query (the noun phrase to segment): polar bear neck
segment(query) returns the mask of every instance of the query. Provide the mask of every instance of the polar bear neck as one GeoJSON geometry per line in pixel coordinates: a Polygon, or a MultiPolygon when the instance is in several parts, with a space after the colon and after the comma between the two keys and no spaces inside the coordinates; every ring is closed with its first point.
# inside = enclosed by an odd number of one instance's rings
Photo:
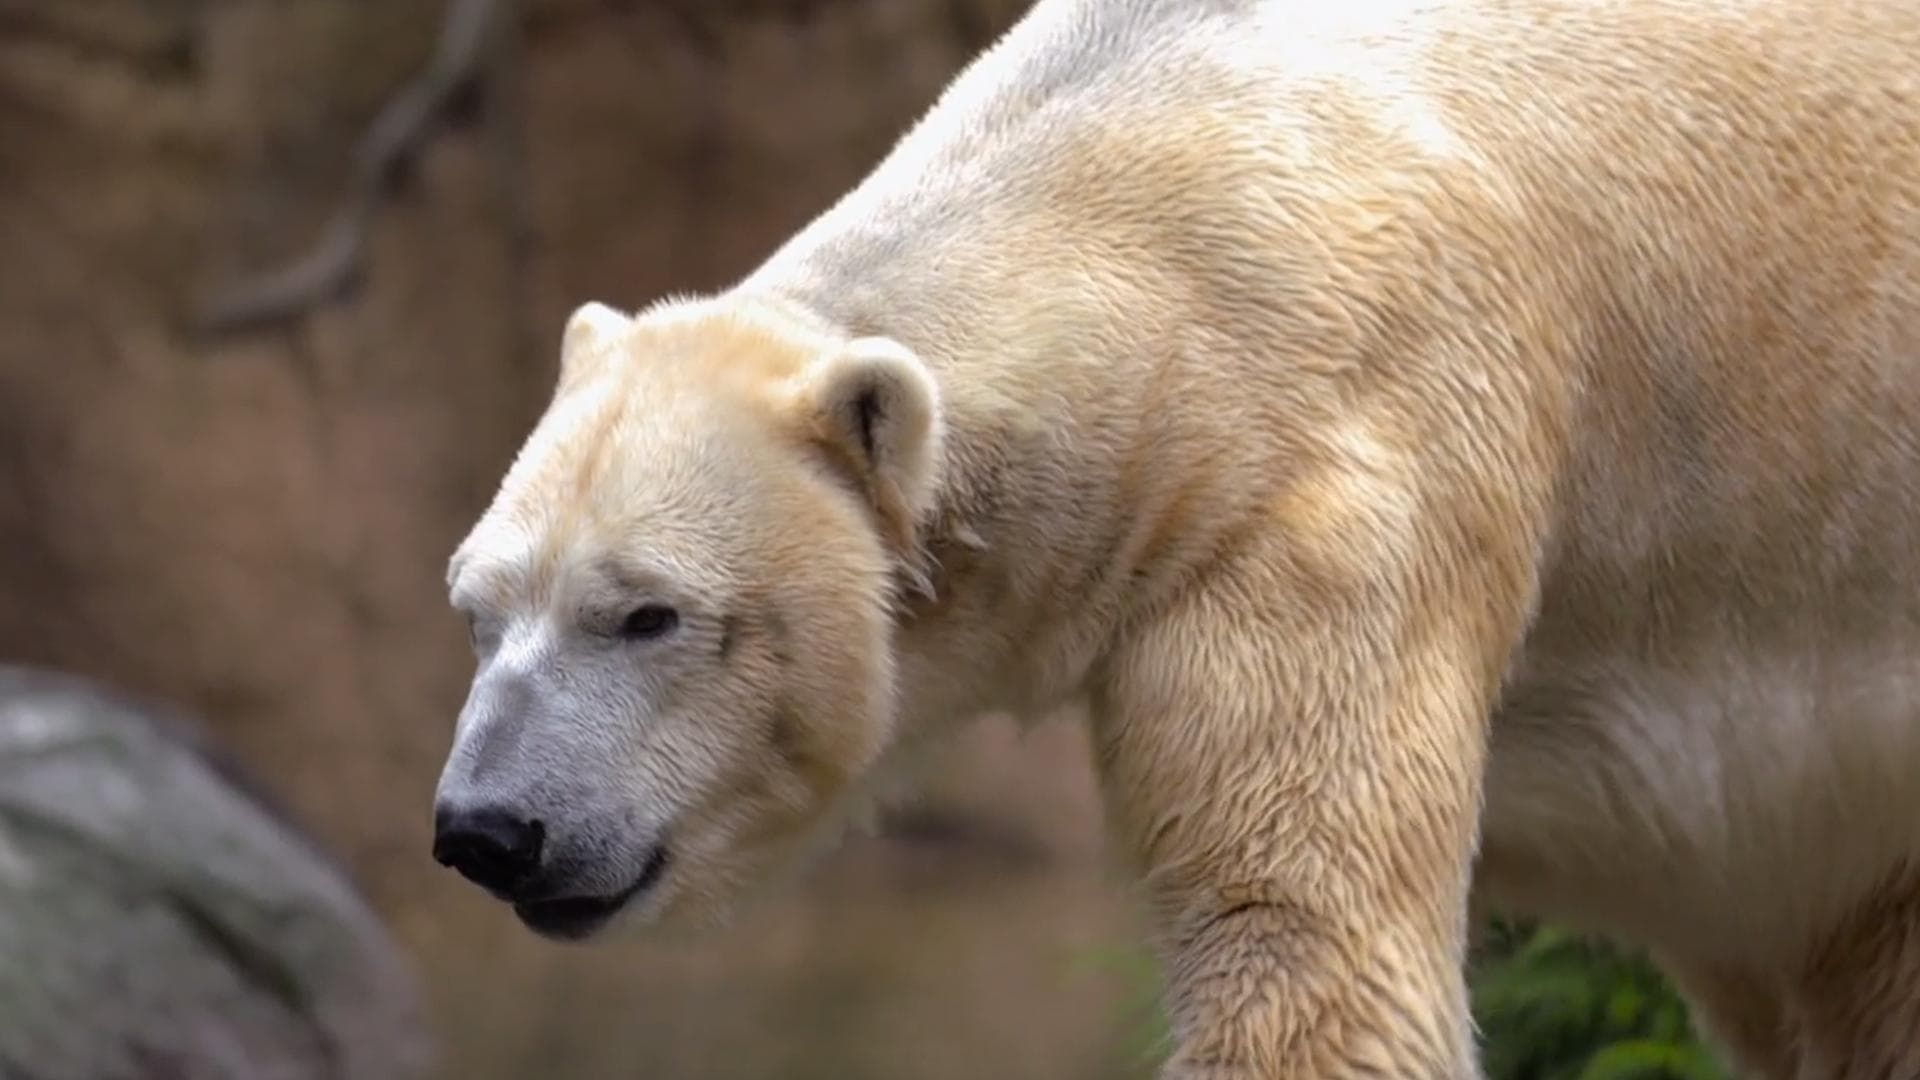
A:
{"type": "MultiPolygon", "coordinates": [[[[946,462],[937,504],[920,531],[924,548],[904,565],[900,627],[906,711],[986,708],[1043,712],[1081,689],[1115,625],[1177,583],[1263,494],[1238,480],[1225,454],[1193,458],[1195,447],[1249,444],[1227,415],[1200,413],[1173,395],[1230,377],[1213,359],[1218,306],[1286,303],[1267,266],[1248,274],[1248,252],[1208,242],[1208,230],[1231,196],[1233,160],[1189,146],[1155,85],[1184,64],[1199,81],[1224,77],[1203,53],[1252,5],[1051,0],[972,66],[867,179],[778,250],[733,293],[795,307],[834,336],[885,335],[907,346],[929,367],[941,388],[946,462]],[[1218,508],[1217,519],[1169,525],[1202,503],[1218,508]],[[914,596],[917,579],[930,583],[930,596],[914,596]],[[928,686],[913,674],[923,656],[928,686]]],[[[1276,246],[1258,258],[1289,258],[1276,246]]]]}
{"type": "Polygon", "coordinates": [[[1382,230],[1375,201],[1416,212],[1404,195],[1410,171],[1453,168],[1447,132],[1398,84],[1401,44],[1389,45],[1361,99],[1385,102],[1379,115],[1355,128],[1319,122],[1313,78],[1280,86],[1248,47],[1290,41],[1273,3],[1044,0],[1004,40],[975,63],[863,182],[792,238],[735,289],[741,296],[774,298],[810,313],[834,335],[892,337],[921,357],[941,387],[946,467],[915,570],[929,570],[935,596],[902,605],[903,656],[944,655],[944,678],[996,687],[1009,667],[1026,673],[995,707],[1047,709],[1082,687],[1115,630],[1164,601],[1270,504],[1307,430],[1343,439],[1337,417],[1313,415],[1299,381],[1341,378],[1370,355],[1391,355],[1400,343],[1380,337],[1428,332],[1398,298],[1393,320],[1377,317],[1394,274],[1430,271],[1424,252],[1442,231],[1404,222],[1382,230]]]}
{"type": "MultiPolygon", "coordinates": [[[[945,464],[932,511],[918,524],[919,550],[902,559],[897,609],[903,656],[902,699],[908,713],[997,710],[1039,714],[1079,690],[1122,611],[1148,598],[1140,582],[1172,582],[1191,553],[1157,547],[1166,517],[1185,504],[1179,491],[1150,489],[1177,475],[1197,499],[1202,489],[1229,485],[1227,462],[1172,464],[1156,477],[1147,463],[1206,441],[1170,437],[1182,410],[1163,408],[1186,365],[1203,361],[1187,320],[1162,320],[1175,306],[1144,296],[1145,283],[1102,280],[1087,269],[1105,262],[1086,247],[1092,240],[1035,217],[1000,219],[968,209],[947,214],[932,200],[813,239],[803,257],[789,251],[741,289],[743,294],[765,296],[806,312],[834,337],[887,336],[907,346],[930,368],[941,390],[945,464]],[[916,658],[939,656],[924,663],[932,691],[917,691],[916,658]]],[[[1258,495],[1250,490],[1216,498],[1223,508],[1258,495]]]]}

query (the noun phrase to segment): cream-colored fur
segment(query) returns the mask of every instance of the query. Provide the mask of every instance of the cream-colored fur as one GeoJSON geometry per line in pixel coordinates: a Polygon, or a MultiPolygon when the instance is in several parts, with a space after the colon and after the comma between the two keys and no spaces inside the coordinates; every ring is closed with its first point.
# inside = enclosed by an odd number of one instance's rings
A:
{"type": "Polygon", "coordinates": [[[1041,0],[861,185],[733,289],[624,318],[597,306],[577,316],[556,401],[452,569],[456,601],[476,619],[482,667],[443,787],[530,806],[587,879],[611,888],[661,836],[674,861],[629,908],[658,917],[711,914],[820,835],[898,748],[988,709],[1034,714],[1087,700],[1116,834],[1135,856],[1157,919],[1177,1037],[1168,1078],[1470,1076],[1475,1056],[1461,971],[1470,899],[1623,934],[1665,959],[1747,1075],[1796,1079],[1917,1076],[1920,1072],[1920,172],[1920,7],[1896,0],[1041,0]],[[624,606],[665,594],[683,606],[678,637],[624,645],[597,631],[624,606]],[[476,781],[477,744],[519,711],[531,713],[516,762],[476,781]]]}

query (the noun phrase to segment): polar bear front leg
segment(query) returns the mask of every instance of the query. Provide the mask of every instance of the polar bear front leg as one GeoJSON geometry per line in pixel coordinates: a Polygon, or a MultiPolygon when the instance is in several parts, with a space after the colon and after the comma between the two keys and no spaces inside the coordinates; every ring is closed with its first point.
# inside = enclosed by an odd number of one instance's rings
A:
{"type": "Polygon", "coordinates": [[[1176,1038],[1166,1080],[1336,1080],[1343,1077],[1464,1078],[1478,1075],[1464,980],[1465,917],[1488,713],[1506,647],[1522,623],[1529,573],[1493,552],[1450,558],[1413,533],[1390,542],[1357,534],[1322,548],[1298,534],[1215,569],[1121,646],[1096,693],[1095,739],[1113,824],[1140,860],[1165,969],[1168,1010],[1176,1038]]]}

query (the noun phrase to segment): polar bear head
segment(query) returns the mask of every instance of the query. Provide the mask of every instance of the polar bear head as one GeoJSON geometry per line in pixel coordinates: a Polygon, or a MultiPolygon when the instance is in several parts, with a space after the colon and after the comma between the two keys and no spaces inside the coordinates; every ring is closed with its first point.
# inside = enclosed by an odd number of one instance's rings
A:
{"type": "Polygon", "coordinates": [[[450,560],[451,604],[468,619],[478,665],[437,791],[435,857],[509,903],[528,926],[550,937],[585,938],[625,912],[640,920],[713,920],[820,837],[894,736],[894,611],[918,526],[934,501],[942,456],[937,384],[913,354],[888,339],[846,337],[774,308],[716,299],[668,303],[633,319],[598,303],[579,308],[565,328],[558,388],[490,505],[450,560]]]}

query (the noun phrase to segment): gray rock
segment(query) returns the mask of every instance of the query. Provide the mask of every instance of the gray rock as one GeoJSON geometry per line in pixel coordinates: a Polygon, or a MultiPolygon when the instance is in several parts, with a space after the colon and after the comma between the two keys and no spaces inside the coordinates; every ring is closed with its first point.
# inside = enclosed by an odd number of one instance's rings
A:
{"type": "Polygon", "coordinates": [[[395,1080],[424,1073],[429,1057],[415,983],[406,961],[339,867],[216,759],[185,724],[80,679],[0,665],[0,1078],[7,1080],[395,1080]]]}

